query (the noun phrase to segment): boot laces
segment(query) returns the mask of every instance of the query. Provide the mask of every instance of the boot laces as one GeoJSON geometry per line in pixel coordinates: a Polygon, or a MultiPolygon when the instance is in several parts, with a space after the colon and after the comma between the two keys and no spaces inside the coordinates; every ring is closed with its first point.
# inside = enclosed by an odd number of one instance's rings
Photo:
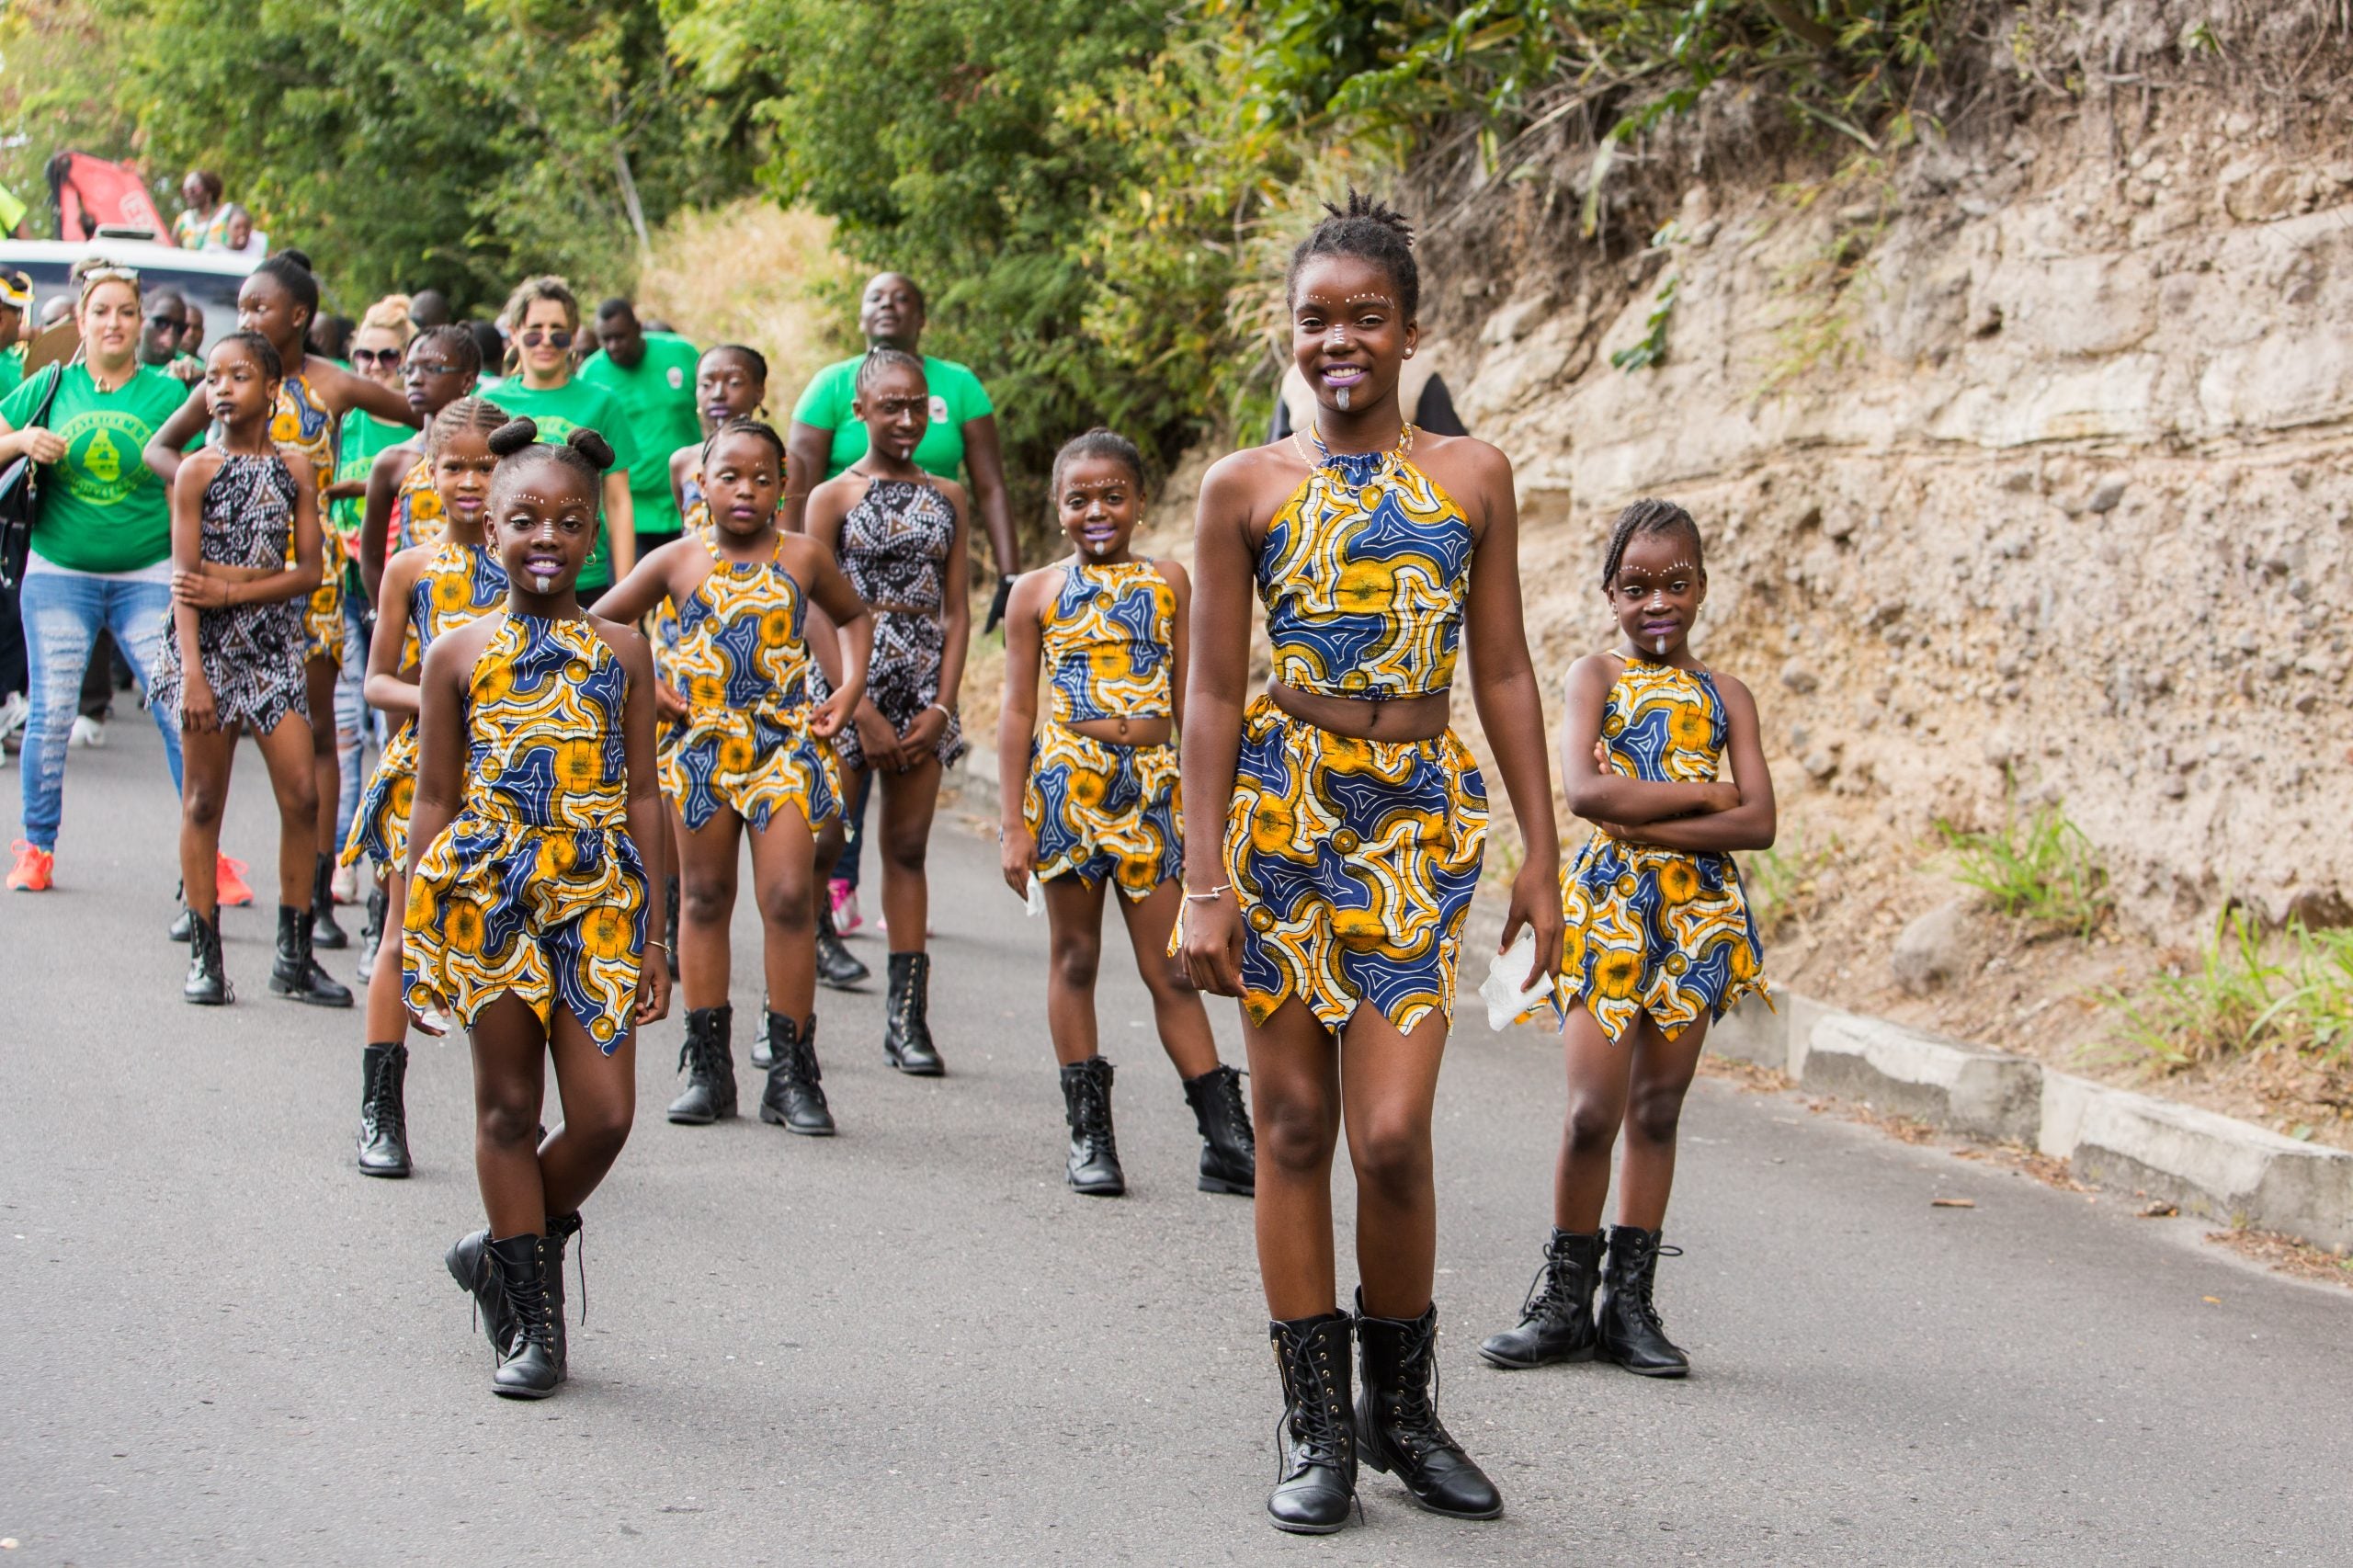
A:
{"type": "MultiPolygon", "coordinates": [[[[529,1278],[506,1278],[503,1283],[515,1321],[515,1331],[508,1351],[510,1357],[520,1352],[525,1346],[533,1344],[552,1352],[554,1329],[544,1272],[529,1278]]],[[[546,1244],[542,1241],[539,1251],[544,1267],[546,1244]]]]}
{"type": "Polygon", "coordinates": [[[400,1134],[404,1131],[404,1105],[393,1089],[398,1060],[392,1052],[387,1051],[381,1055],[372,1068],[368,1087],[368,1117],[377,1131],[400,1134]]]}
{"type": "Polygon", "coordinates": [[[576,1211],[569,1216],[552,1219],[549,1222],[549,1239],[560,1246],[567,1240],[575,1249],[573,1254],[579,1287],[580,1320],[585,1327],[587,1309],[587,1296],[585,1267],[585,1219],[576,1211]]]}
{"type": "Polygon", "coordinates": [[[1654,1269],[1652,1266],[1657,1258],[1682,1256],[1680,1247],[1661,1244],[1649,1247],[1643,1256],[1628,1268],[1619,1293],[1628,1299],[1632,1308],[1650,1327],[1655,1330],[1663,1330],[1663,1319],[1653,1301],[1654,1269]]]}
{"type": "Polygon", "coordinates": [[[1074,1131],[1092,1154],[1105,1155],[1117,1160],[1116,1144],[1109,1106],[1108,1085],[1100,1075],[1090,1073],[1075,1080],[1073,1094],[1073,1107],[1076,1122],[1074,1131]]]}
{"type": "Polygon", "coordinates": [[[1255,1136],[1243,1096],[1240,1072],[1228,1072],[1220,1074],[1220,1080],[1212,1091],[1239,1150],[1255,1156],[1255,1136]]]}
{"type": "Polygon", "coordinates": [[[1416,1334],[1410,1335],[1399,1358],[1397,1385],[1392,1395],[1392,1418],[1399,1437],[1417,1456],[1421,1451],[1456,1446],[1437,1414],[1437,1402],[1441,1391],[1441,1374],[1435,1353],[1436,1334],[1416,1334]]]}
{"type": "Polygon", "coordinates": [[[1284,1471],[1286,1427],[1295,1445],[1292,1450],[1301,1468],[1313,1463],[1345,1465],[1353,1431],[1349,1413],[1343,1409],[1328,1366],[1321,1354],[1310,1358],[1301,1340],[1286,1335],[1280,1345],[1280,1366],[1292,1406],[1279,1416],[1275,1430],[1279,1474],[1284,1471]]]}

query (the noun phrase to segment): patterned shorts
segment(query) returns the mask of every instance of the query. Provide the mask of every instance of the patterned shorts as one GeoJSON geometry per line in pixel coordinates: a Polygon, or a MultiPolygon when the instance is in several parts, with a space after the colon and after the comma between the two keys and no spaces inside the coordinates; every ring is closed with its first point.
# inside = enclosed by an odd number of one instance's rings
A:
{"type": "Polygon", "coordinates": [[[1138,901],[1182,872],[1182,840],[1178,756],[1173,745],[1123,746],[1081,734],[1060,723],[1049,723],[1034,744],[1024,799],[1024,820],[1036,841],[1035,867],[1040,881],[1071,875],[1092,885],[1110,878],[1124,896],[1138,901]]]}
{"type": "Polygon", "coordinates": [[[756,830],[765,831],[777,809],[791,804],[813,829],[840,813],[844,795],[832,745],[812,733],[806,724],[812,710],[805,706],[792,712],[789,724],[726,710],[695,715],[675,725],[675,733],[660,754],[662,788],[690,831],[701,829],[724,804],[756,830]]]}
{"type": "Polygon", "coordinates": [[[1483,781],[1472,758],[1452,731],[1423,742],[1369,741],[1340,736],[1290,718],[1262,694],[1245,710],[1224,837],[1225,868],[1243,915],[1242,969],[1245,1010],[1261,1026],[1293,996],[1336,1032],[1367,1002],[1405,1034],[1434,1009],[1450,1026],[1462,926],[1481,869],[1489,810],[1483,781]]]}
{"type": "Polygon", "coordinates": [[[304,603],[304,623],[307,635],[305,661],[324,659],[339,666],[343,658],[346,630],[343,610],[343,572],[347,557],[344,539],[335,528],[322,525],[322,581],[304,603]]]}
{"type": "Polygon", "coordinates": [[[1561,987],[1564,1002],[1585,1005],[1612,1041],[1620,1041],[1638,1018],[1648,1016],[1670,1042],[1704,1014],[1717,1019],[1751,991],[1762,994],[1760,945],[1732,858],[1625,845],[1597,833],[1563,877],[1565,934],[1561,987]]]}
{"type": "Polygon", "coordinates": [[[410,1008],[420,1015],[437,1006],[467,1026],[502,992],[523,997],[545,1024],[558,1004],[572,1013],[599,1049],[609,1055],[631,1037],[646,930],[647,883],[639,854],[625,831],[545,829],[490,819],[468,809],[426,848],[410,888],[404,923],[404,993],[410,1008]]]}
{"type": "Polygon", "coordinates": [[[407,829],[413,805],[418,749],[415,723],[404,724],[391,737],[363,793],[340,857],[342,865],[354,865],[364,857],[375,865],[381,875],[404,870],[407,849],[407,829]]]}

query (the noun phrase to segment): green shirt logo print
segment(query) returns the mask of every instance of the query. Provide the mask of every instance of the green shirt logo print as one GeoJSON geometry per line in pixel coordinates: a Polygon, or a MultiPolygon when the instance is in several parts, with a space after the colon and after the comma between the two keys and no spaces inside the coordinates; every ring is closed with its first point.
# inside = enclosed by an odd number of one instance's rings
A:
{"type": "Polygon", "coordinates": [[[127,498],[150,478],[141,455],[148,427],[128,413],[97,411],[78,415],[56,432],[66,443],[69,456],[61,467],[69,494],[93,506],[114,506],[127,498]]]}

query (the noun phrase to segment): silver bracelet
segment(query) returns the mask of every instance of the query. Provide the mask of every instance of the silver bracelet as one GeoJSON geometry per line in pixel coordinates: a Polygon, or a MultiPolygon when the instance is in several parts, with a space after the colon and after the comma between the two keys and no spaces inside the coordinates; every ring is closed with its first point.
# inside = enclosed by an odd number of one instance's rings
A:
{"type": "Polygon", "coordinates": [[[1212,902],[1232,890],[1232,883],[1220,885],[1205,892],[1188,892],[1183,895],[1188,903],[1202,903],[1212,902]]]}
{"type": "Polygon", "coordinates": [[[956,712],[936,700],[926,705],[930,709],[935,709],[941,712],[945,718],[952,722],[956,719],[956,712]]]}

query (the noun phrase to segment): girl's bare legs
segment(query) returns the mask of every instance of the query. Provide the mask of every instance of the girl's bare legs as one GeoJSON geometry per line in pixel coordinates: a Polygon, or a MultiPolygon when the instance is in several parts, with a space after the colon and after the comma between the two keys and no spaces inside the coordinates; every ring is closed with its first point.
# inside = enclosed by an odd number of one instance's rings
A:
{"type": "Polygon", "coordinates": [[[753,875],[763,931],[763,966],[771,1011],[798,1021],[813,1016],[815,1007],[815,897],[822,896],[823,882],[813,874],[817,841],[797,809],[786,804],[773,812],[767,828],[750,830],[753,875]]]}
{"type": "Polygon", "coordinates": [[[1704,1047],[1710,1018],[1704,1014],[1670,1042],[1647,1016],[1638,1021],[1639,1041],[1635,1050],[1623,1123],[1624,1153],[1620,1162],[1618,1223],[1651,1231],[1662,1230],[1674,1176],[1680,1111],[1704,1047]]]}
{"type": "Polygon", "coordinates": [[[683,1006],[696,1011],[726,1005],[731,981],[730,924],[737,890],[739,844],[743,820],[723,803],[699,829],[689,830],[673,821],[680,850],[679,871],[681,910],[677,983],[683,1006]]]}
{"type": "Polygon", "coordinates": [[[1436,1082],[1445,1044],[1446,1019],[1436,1011],[1426,1016],[1408,1037],[1371,1006],[1358,1006],[1342,1033],[1342,1092],[1347,1143],[1358,1183],[1358,1259],[1364,1312],[1373,1316],[1416,1319],[1430,1307],[1435,1265],[1437,1208],[1431,1139],[1436,1082]]]}
{"type": "MultiPolygon", "coordinates": [[[[1167,942],[1182,903],[1182,881],[1173,879],[1160,884],[1142,901],[1118,898],[1140,974],[1152,997],[1157,1031],[1165,1050],[1182,1078],[1194,1079],[1217,1068],[1219,1060],[1214,1036],[1199,994],[1191,986],[1180,960],[1167,956],[1167,942]]],[[[1099,915],[1093,928],[1099,930],[1099,915]]]]}
{"type": "MultiPolygon", "coordinates": [[[[304,665],[308,711],[322,718],[310,735],[315,801],[313,813],[314,838],[310,846],[310,855],[334,855],[340,846],[335,833],[340,790],[340,773],[334,713],[339,665],[331,659],[312,658],[304,665]]],[[[313,871],[315,858],[304,862],[301,896],[282,901],[298,907],[309,907],[313,871]]]]}
{"type": "MultiPolygon", "coordinates": [[[[256,735],[275,794],[280,818],[278,870],[280,904],[307,911],[310,906],[315,862],[316,817],[322,807],[313,765],[316,755],[313,728],[305,720],[289,713],[268,733],[256,735]]],[[[335,766],[332,722],[326,728],[328,766],[335,766]]],[[[324,801],[328,831],[332,833],[335,804],[331,797],[324,801]]]]}
{"type": "Polygon", "coordinates": [[[216,871],[222,817],[233,763],[237,730],[181,731],[183,770],[182,803],[183,820],[179,845],[186,904],[196,915],[209,922],[218,920],[216,871]]]}
{"type": "Polygon", "coordinates": [[[1586,1234],[1599,1231],[1609,1184],[1612,1149],[1622,1125],[1627,1138],[1618,1222],[1648,1230],[1660,1230],[1672,1186],[1680,1109],[1704,1047],[1709,1020],[1703,1017],[1670,1043],[1646,1015],[1637,1018],[1621,1042],[1611,1042],[1589,1011],[1579,1006],[1570,1012],[1563,1040],[1569,1087],[1567,1113],[1555,1178],[1554,1225],[1562,1231],[1586,1234]]]}
{"type": "Polygon", "coordinates": [[[555,1072],[563,1119],[537,1151],[546,1214],[565,1215],[578,1210],[609,1171],[631,1133],[635,1108],[634,1028],[609,1056],[598,1050],[576,1018],[561,1007],[555,1009],[550,1048],[555,1072]]]}
{"type": "Polygon", "coordinates": [[[926,949],[927,923],[926,853],[942,774],[937,755],[929,755],[904,772],[881,774],[882,800],[879,840],[883,860],[883,903],[891,953],[921,952],[926,949]]]}
{"type": "Polygon", "coordinates": [[[1088,1061],[1099,1053],[1095,990],[1101,951],[1101,920],[1106,883],[1089,884],[1075,875],[1063,875],[1042,882],[1049,921],[1051,951],[1047,992],[1048,1023],[1055,1058],[1063,1067],[1088,1061]]]}
{"type": "Polygon", "coordinates": [[[1336,1301],[1330,1175],[1340,1130],[1341,1104],[1338,1043],[1305,1006],[1289,999],[1263,1026],[1244,1022],[1258,1154],[1255,1217],[1256,1246],[1269,1316],[1285,1322],[1330,1312],[1336,1301]]]}
{"type": "Polygon", "coordinates": [[[559,1006],[554,1012],[552,1031],[543,1029],[529,1005],[511,992],[494,997],[477,1016],[471,1033],[477,1112],[476,1164],[478,1179],[492,1237],[542,1233],[547,1217],[576,1211],[608,1171],[627,1140],[634,1114],[634,1033],[608,1057],[597,1050],[577,1020],[559,1006]],[[554,1062],[563,1119],[542,1143],[538,1141],[548,1058],[554,1062]]]}
{"type": "Polygon", "coordinates": [[[405,907],[405,876],[397,869],[388,872],[383,881],[386,900],[384,926],[373,960],[366,1006],[366,1042],[375,1044],[404,1042],[408,1026],[403,971],[404,951],[403,915],[405,907]]]}

